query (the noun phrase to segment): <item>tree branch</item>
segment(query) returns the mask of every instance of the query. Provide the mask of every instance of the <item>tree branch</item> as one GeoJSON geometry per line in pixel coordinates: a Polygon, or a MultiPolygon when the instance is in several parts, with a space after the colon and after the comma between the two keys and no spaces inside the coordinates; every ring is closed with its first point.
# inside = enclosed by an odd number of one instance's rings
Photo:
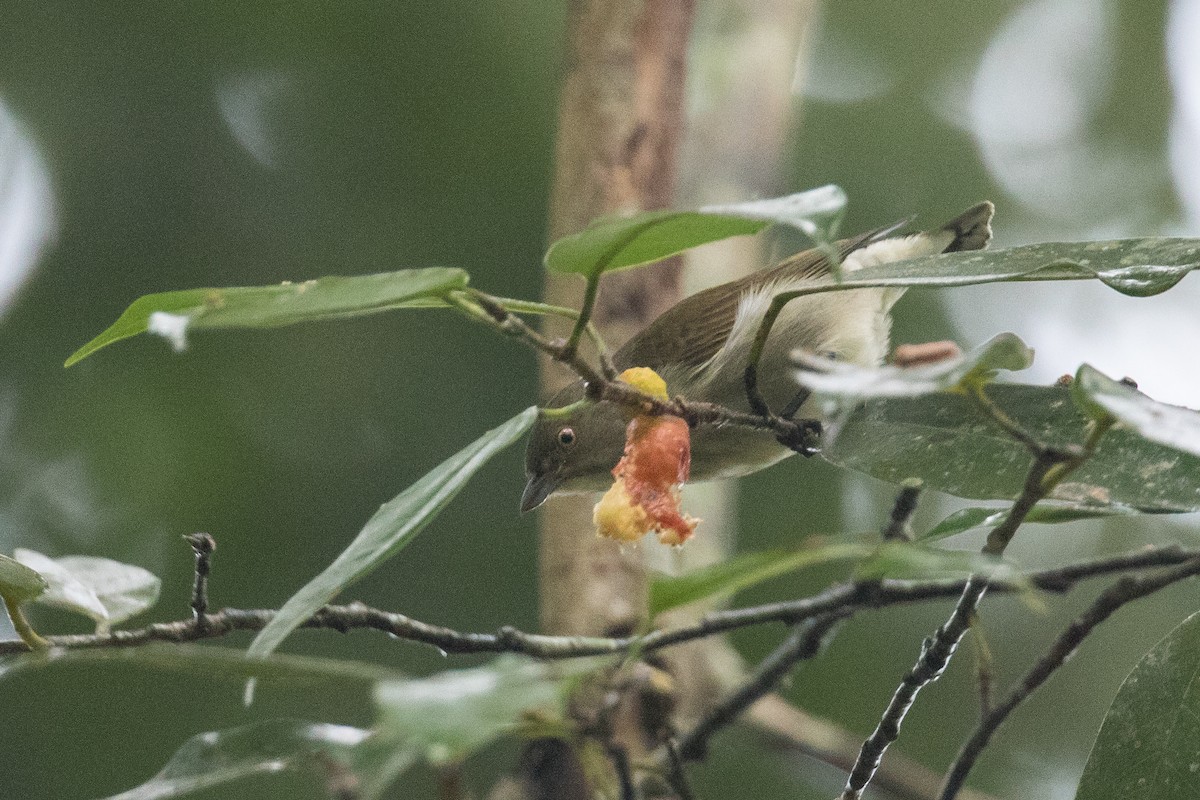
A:
{"type": "Polygon", "coordinates": [[[182,537],[189,543],[195,555],[194,579],[191,603],[193,618],[198,628],[204,628],[207,624],[207,617],[209,605],[208,596],[208,579],[211,568],[211,557],[216,548],[215,540],[207,533],[199,532],[182,537]]]}
{"type": "MultiPolygon", "coordinates": [[[[745,724],[767,738],[768,743],[784,751],[805,756],[845,772],[851,769],[859,750],[861,739],[833,722],[814,716],[790,703],[778,694],[771,694],[757,701],[745,714],[745,724]]],[[[896,800],[934,800],[944,777],[901,753],[891,752],[871,783],[881,795],[896,800]]],[[[998,800],[984,793],[966,789],[959,800],[998,800]]]]}
{"type": "Polygon", "coordinates": [[[835,612],[809,621],[796,627],[790,636],[762,661],[745,684],[719,703],[684,737],[679,746],[680,755],[687,760],[700,760],[706,757],[710,737],[734,721],[752,704],[773,690],[790,672],[799,661],[810,659],[818,654],[827,635],[850,612],[840,613],[835,612]]]}
{"type": "Polygon", "coordinates": [[[543,336],[510,311],[496,299],[477,291],[469,293],[453,293],[448,300],[473,319],[525,344],[570,368],[587,383],[587,396],[593,401],[608,401],[636,409],[642,414],[678,416],[688,421],[690,426],[706,425],[721,426],[731,425],[771,431],[779,438],[802,452],[815,452],[815,429],[810,421],[795,422],[777,417],[741,412],[711,403],[685,401],[681,396],[669,401],[662,401],[645,394],[618,380],[611,380],[596,370],[576,352],[543,336]]]}
{"type": "MultiPolygon", "coordinates": [[[[864,743],[841,795],[842,800],[858,800],[878,768],[887,749],[898,737],[904,719],[920,691],[942,675],[975,617],[979,604],[989,587],[989,577],[976,573],[968,579],[959,601],[948,620],[931,637],[924,640],[917,661],[901,681],[875,729],[864,743]]],[[[1000,556],[1032,508],[1093,452],[1106,427],[1094,424],[1084,446],[1065,450],[1037,444],[1034,458],[1021,493],[1001,524],[991,531],[983,548],[984,554],[1000,556]]],[[[985,410],[1000,409],[984,405],[985,410]]]]}
{"type": "MultiPolygon", "coordinates": [[[[887,580],[838,584],[812,596],[795,600],[710,613],[696,623],[629,637],[540,636],[505,626],[494,633],[464,632],[415,620],[403,614],[377,609],[358,603],[325,606],[300,626],[305,628],[337,630],[369,629],[383,632],[396,639],[427,644],[454,654],[513,652],[545,660],[650,651],[746,627],[771,623],[794,625],[828,614],[846,614],[962,595],[971,580],[887,580]]],[[[155,642],[183,643],[222,637],[238,631],[259,631],[274,617],[275,610],[224,609],[207,615],[203,627],[193,618],[149,625],[139,629],[121,629],[102,634],[73,634],[46,637],[51,646],[62,648],[136,647],[155,642]]],[[[1027,591],[1030,587],[1052,593],[1068,593],[1078,582],[1090,578],[1180,564],[1200,558],[1200,550],[1166,545],[1030,573],[1019,579],[993,581],[989,591],[1003,593],[1027,591]]],[[[27,652],[29,648],[19,640],[0,642],[0,656],[27,652]]]]}
{"type": "Polygon", "coordinates": [[[939,796],[940,800],[954,800],[969,772],[995,732],[1012,711],[1064,664],[1092,631],[1125,604],[1141,598],[1184,579],[1200,574],[1200,559],[1195,559],[1148,576],[1126,576],[1101,594],[1085,612],[1074,620],[1003,701],[990,710],[981,720],[976,729],[960,750],[949,770],[939,796]]]}

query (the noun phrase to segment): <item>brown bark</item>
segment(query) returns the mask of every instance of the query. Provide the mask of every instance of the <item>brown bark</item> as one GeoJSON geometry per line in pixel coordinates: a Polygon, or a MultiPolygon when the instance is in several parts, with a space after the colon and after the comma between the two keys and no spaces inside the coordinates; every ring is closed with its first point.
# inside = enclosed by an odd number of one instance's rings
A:
{"type": "MultiPolygon", "coordinates": [[[[703,5],[699,12],[694,39],[692,73],[698,84],[692,92],[696,108],[684,141],[680,181],[681,204],[690,207],[778,195],[791,190],[785,174],[786,147],[799,105],[792,92],[798,56],[816,18],[817,0],[724,0],[703,5]]],[[[676,723],[686,730],[745,674],[739,657],[722,638],[689,643],[664,651],[662,656],[677,685],[676,723]]],[[[734,545],[735,487],[730,484],[707,484],[689,488],[688,505],[705,521],[699,535],[672,560],[679,571],[695,570],[730,557],[734,545]]],[[[697,288],[740,278],[763,263],[761,238],[737,237],[688,254],[688,283],[697,288]]],[[[674,613],[663,625],[691,621],[709,608],[694,606],[674,613]]]]}
{"type": "MultiPolygon", "coordinates": [[[[549,224],[551,240],[580,230],[599,215],[671,206],[674,195],[676,160],[683,124],[687,49],[694,7],[693,0],[575,0],[570,8],[567,68],[560,107],[556,168],[549,224]]],[[[542,629],[555,634],[595,634],[630,630],[645,619],[646,579],[638,558],[593,535],[590,500],[567,498],[550,500],[542,514],[540,594],[542,629]]],[[[680,298],[680,270],[678,262],[606,276],[599,293],[593,319],[610,345],[617,347],[680,298]]],[[[577,278],[550,276],[544,293],[548,303],[579,306],[582,284],[577,278]]],[[[560,368],[543,362],[542,394],[556,391],[568,376],[560,368]]]]}

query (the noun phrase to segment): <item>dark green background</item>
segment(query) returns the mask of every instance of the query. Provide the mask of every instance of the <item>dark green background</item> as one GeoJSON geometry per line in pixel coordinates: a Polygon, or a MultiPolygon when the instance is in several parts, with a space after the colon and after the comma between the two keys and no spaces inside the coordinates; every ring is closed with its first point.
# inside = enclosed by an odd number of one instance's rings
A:
{"type": "MultiPolygon", "coordinates": [[[[531,355],[443,312],[419,312],[267,332],[200,334],[182,357],[147,336],[113,347],[65,372],[61,361],[142,293],[206,285],[255,284],[431,265],[464,266],[479,287],[516,298],[538,296],[566,4],[522,0],[374,3],[64,3],[3,0],[0,5],[0,99],[47,164],[57,213],[57,235],[0,325],[0,552],[25,545],[53,555],[87,553],[131,561],[163,576],[163,599],[149,617],[171,620],[186,615],[192,558],[180,535],[204,529],[219,541],[211,592],[215,605],[273,607],[331,560],[376,508],[447,455],[532,402],[536,377],[531,355]],[[224,121],[220,98],[241,80],[275,89],[260,110],[269,142],[256,159],[224,121]]],[[[790,189],[839,182],[851,197],[847,231],[917,214],[934,223],[985,196],[997,201],[1000,242],[1183,229],[1167,170],[1167,127],[1173,101],[1163,59],[1164,3],[925,3],[911,9],[874,1],[831,4],[813,46],[813,80],[854,83],[844,65],[876,63],[883,87],[853,103],[808,96],[790,158],[790,189]],[[973,132],[935,109],[956,103],[930,99],[946,85],[968,90],[986,49],[1017,11],[1112,16],[1103,61],[1111,70],[1079,144],[1150,165],[1123,198],[1100,193],[1086,180],[1051,214],[990,171],[973,132]]],[[[264,692],[247,712],[236,679],[171,675],[113,666],[51,669],[0,681],[0,797],[92,798],[125,790],[152,774],[189,735],[277,715],[367,725],[373,717],[366,693],[339,684],[264,692]]],[[[411,548],[345,595],[433,622],[473,630],[537,626],[535,521],[515,513],[522,480],[518,451],[497,457],[411,548]]],[[[1006,797],[1068,797],[1116,685],[1140,655],[1196,605],[1194,586],[1183,586],[1119,614],[1001,735],[974,775],[979,786],[1006,797]]],[[[867,614],[845,627],[825,656],[799,670],[788,693],[808,708],[865,735],[944,607],[867,614]]],[[[859,478],[838,499],[836,471],[818,463],[788,463],[743,482],[739,547],[750,549],[798,542],[805,534],[876,525],[887,493],[859,478]]],[[[767,751],[745,734],[726,734],[695,781],[701,797],[826,797],[841,783],[830,770],[767,751]]],[[[976,717],[969,646],[952,669],[914,708],[900,747],[934,768],[943,767],[976,717]]],[[[1013,555],[1030,566],[1196,534],[1185,522],[1150,525],[1084,524],[1027,530],[1013,555]]],[[[1004,682],[1015,677],[1087,599],[1080,593],[1039,614],[1009,599],[990,599],[984,622],[1004,682]]],[[[299,633],[286,645],[290,651],[374,660],[416,673],[475,662],[372,636],[299,633]]],[[[1011,302],[1011,328],[1025,334],[1021,292],[1004,295],[914,294],[898,310],[897,338],[915,340],[957,335],[943,304],[1011,302]]],[[[307,778],[282,778],[221,791],[223,798],[320,796],[307,778]]],[[[748,603],[818,589],[821,575],[778,582],[741,598],[748,603]]],[[[515,755],[502,746],[472,767],[477,794],[515,755]]],[[[763,655],[783,632],[763,629],[735,637],[747,656],[763,655]]],[[[416,773],[390,796],[431,797],[429,778],[416,773]]],[[[1177,307],[1128,299],[1123,316],[1160,315],[1177,307]]],[[[45,632],[84,628],[74,618],[39,615],[45,632]]],[[[1103,348],[1103,325],[1074,319],[1103,348]]],[[[1048,27],[1046,50],[1072,49],[1048,27]]]]}

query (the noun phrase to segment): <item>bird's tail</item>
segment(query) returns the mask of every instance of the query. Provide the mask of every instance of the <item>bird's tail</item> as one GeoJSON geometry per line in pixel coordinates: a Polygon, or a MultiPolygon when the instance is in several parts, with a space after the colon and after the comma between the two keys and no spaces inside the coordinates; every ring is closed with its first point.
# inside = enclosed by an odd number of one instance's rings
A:
{"type": "Polygon", "coordinates": [[[994,205],[989,201],[984,201],[972,207],[942,226],[941,230],[953,233],[953,239],[942,252],[951,252],[983,249],[990,241],[992,234],[990,223],[995,210],[994,205]]]}

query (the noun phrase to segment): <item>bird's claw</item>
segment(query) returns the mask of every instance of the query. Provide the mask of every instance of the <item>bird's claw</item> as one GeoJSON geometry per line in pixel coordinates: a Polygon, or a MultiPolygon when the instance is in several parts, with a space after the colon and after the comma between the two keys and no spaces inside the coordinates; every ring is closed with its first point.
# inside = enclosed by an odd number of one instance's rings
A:
{"type": "Polygon", "coordinates": [[[820,450],[819,442],[822,431],[821,423],[816,420],[800,420],[793,423],[786,431],[778,433],[777,440],[782,444],[790,449],[807,457],[817,454],[820,450]]]}

